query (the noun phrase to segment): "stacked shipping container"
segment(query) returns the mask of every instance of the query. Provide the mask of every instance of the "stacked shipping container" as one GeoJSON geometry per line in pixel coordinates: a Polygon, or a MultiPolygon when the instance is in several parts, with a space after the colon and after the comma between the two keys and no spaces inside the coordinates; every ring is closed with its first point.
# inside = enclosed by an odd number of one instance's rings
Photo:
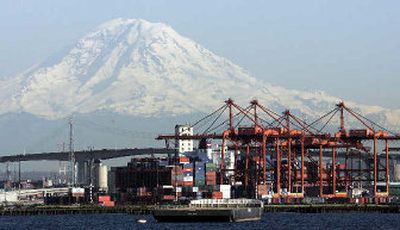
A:
{"type": "Polygon", "coordinates": [[[215,164],[211,163],[207,163],[205,164],[206,172],[206,185],[216,186],[216,172],[217,166],[215,164]]]}
{"type": "Polygon", "coordinates": [[[213,198],[217,199],[230,198],[230,187],[217,186],[217,177],[218,163],[214,158],[213,152],[209,149],[209,145],[205,145],[207,149],[200,149],[194,152],[182,153],[176,158],[175,165],[168,165],[168,161],[156,158],[138,159],[134,159],[129,163],[127,167],[121,167],[113,168],[115,179],[116,191],[124,193],[128,196],[134,196],[142,200],[158,199],[162,200],[166,200],[202,198],[213,198]]]}
{"type": "Polygon", "coordinates": [[[205,172],[204,163],[200,161],[196,161],[195,164],[195,186],[204,186],[205,184],[205,172]]]}
{"type": "Polygon", "coordinates": [[[183,186],[193,186],[193,165],[189,163],[185,164],[183,166],[182,172],[183,170],[183,186]]]}

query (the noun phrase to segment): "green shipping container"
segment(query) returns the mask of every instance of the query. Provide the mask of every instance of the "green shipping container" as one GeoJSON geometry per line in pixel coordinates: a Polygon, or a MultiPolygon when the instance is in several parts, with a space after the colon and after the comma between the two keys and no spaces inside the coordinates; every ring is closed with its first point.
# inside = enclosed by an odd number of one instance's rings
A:
{"type": "Polygon", "coordinates": [[[203,179],[199,180],[195,180],[195,184],[196,186],[205,185],[205,180],[203,179]]]}
{"type": "Polygon", "coordinates": [[[212,163],[206,163],[205,166],[207,168],[216,168],[217,167],[216,164],[212,163]]]}
{"type": "Polygon", "coordinates": [[[212,163],[206,163],[205,166],[206,170],[204,171],[208,172],[212,172],[216,171],[217,167],[217,165],[212,163]]]}

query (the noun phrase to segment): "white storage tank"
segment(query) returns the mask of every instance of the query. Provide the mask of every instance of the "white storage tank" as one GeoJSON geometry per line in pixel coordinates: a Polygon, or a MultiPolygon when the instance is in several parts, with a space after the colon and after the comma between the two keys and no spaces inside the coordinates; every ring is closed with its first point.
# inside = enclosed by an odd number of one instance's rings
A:
{"type": "Polygon", "coordinates": [[[95,167],[95,181],[94,185],[101,191],[107,192],[108,190],[108,169],[106,165],[102,165],[101,163],[97,163],[95,167]]]}
{"type": "Polygon", "coordinates": [[[99,170],[99,186],[98,184],[99,189],[107,192],[108,188],[108,169],[106,165],[100,165],[99,170]]]}

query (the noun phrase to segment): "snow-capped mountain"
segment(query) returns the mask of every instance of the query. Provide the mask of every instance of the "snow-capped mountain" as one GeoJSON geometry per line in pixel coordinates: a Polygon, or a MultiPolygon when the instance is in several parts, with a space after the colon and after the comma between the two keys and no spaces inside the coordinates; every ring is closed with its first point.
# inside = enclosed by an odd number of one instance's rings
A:
{"type": "MultiPolygon", "coordinates": [[[[81,39],[56,63],[41,65],[17,76],[0,81],[0,114],[11,112],[25,112],[49,119],[56,119],[68,116],[72,113],[89,113],[99,111],[115,112],[126,115],[151,116],[186,114],[197,112],[210,112],[221,105],[226,98],[231,97],[239,104],[247,105],[251,99],[256,98],[263,104],[280,112],[286,108],[306,114],[311,117],[317,117],[333,108],[342,99],[319,92],[309,92],[286,89],[255,78],[246,71],[228,60],[211,52],[189,38],[183,37],[166,24],[149,22],[139,19],[116,19],[103,24],[81,39]]],[[[397,125],[400,120],[400,110],[391,110],[376,106],[361,105],[346,101],[347,105],[383,124],[397,125]]]]}

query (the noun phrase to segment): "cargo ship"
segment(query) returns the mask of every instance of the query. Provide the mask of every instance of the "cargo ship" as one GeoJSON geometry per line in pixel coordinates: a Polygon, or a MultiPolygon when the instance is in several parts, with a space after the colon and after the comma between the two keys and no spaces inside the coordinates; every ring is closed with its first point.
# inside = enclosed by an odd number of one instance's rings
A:
{"type": "Polygon", "coordinates": [[[262,201],[250,199],[202,199],[191,201],[189,205],[185,206],[160,206],[153,210],[153,215],[157,222],[233,222],[256,221],[261,219],[263,211],[263,205],[262,201]]]}

